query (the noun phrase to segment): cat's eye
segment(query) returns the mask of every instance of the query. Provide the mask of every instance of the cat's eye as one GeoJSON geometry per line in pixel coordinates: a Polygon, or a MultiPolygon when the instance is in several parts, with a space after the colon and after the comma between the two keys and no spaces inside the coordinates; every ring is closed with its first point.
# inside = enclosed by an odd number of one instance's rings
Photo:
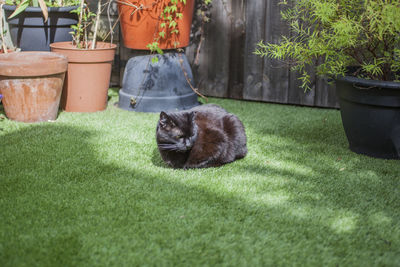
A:
{"type": "Polygon", "coordinates": [[[179,135],[174,138],[179,139],[183,137],[179,135]]]}

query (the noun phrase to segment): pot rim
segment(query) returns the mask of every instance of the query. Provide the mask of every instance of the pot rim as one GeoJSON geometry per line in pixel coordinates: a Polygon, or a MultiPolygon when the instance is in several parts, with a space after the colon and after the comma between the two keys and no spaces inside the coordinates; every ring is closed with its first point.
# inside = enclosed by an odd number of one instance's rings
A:
{"type": "Polygon", "coordinates": [[[27,77],[44,76],[62,73],[67,71],[68,65],[68,61],[67,57],[61,54],[56,53],[52,52],[34,51],[28,51],[26,52],[20,52],[4,54],[0,54],[0,76],[11,77],[27,77]],[[25,60],[31,58],[31,61],[25,60]]]}
{"type": "Polygon", "coordinates": [[[389,89],[400,90],[400,82],[389,81],[373,80],[366,79],[354,77],[355,76],[340,76],[336,78],[337,81],[348,82],[360,87],[364,87],[366,88],[361,88],[359,89],[379,88],[384,88],[389,89]]]}
{"type": "MultiPolygon", "coordinates": [[[[79,7],[78,5],[73,5],[73,6],[55,7],[49,7],[47,8],[49,12],[69,12],[79,7]]],[[[40,7],[33,7],[29,6],[22,12],[33,12],[42,13],[42,11],[40,7]]],[[[16,6],[14,5],[8,5],[4,4],[3,7],[4,10],[10,11],[14,11],[16,8],[16,6]]]]}
{"type": "Polygon", "coordinates": [[[61,50],[65,50],[84,51],[96,51],[105,50],[116,49],[117,47],[117,45],[113,43],[103,42],[97,42],[97,44],[108,45],[110,46],[108,47],[103,47],[92,49],[80,49],[73,46],[72,47],[71,41],[66,41],[64,42],[59,42],[51,43],[50,46],[51,48],[55,48],[61,50]]]}

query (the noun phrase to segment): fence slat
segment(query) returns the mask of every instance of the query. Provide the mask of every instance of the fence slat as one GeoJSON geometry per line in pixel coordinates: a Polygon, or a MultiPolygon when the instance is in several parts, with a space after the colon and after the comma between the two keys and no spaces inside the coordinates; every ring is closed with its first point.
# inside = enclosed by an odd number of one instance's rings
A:
{"type": "Polygon", "coordinates": [[[246,0],[246,28],[245,52],[244,69],[244,81],[243,98],[251,100],[263,100],[263,87],[264,79],[262,71],[264,66],[264,60],[253,53],[256,47],[256,43],[263,39],[265,40],[265,31],[266,1],[254,1],[250,4],[246,0]]]}
{"type": "MultiPolygon", "coordinates": [[[[263,90],[263,98],[260,100],[279,103],[288,103],[289,87],[290,83],[289,74],[289,66],[277,60],[270,59],[266,58],[265,60],[263,73],[264,77],[263,90]]],[[[289,33],[289,29],[285,24],[281,23],[280,13],[281,9],[277,1],[267,0],[266,10],[265,33],[265,42],[278,43],[281,39],[281,35],[289,33]]]]}
{"type": "Polygon", "coordinates": [[[245,25],[245,16],[246,0],[237,0],[231,2],[232,6],[232,9],[229,15],[229,17],[231,24],[230,57],[229,66],[229,72],[228,97],[238,99],[242,99],[243,97],[244,77],[243,75],[244,69],[244,63],[245,57],[244,53],[245,49],[246,34],[245,25]]]}

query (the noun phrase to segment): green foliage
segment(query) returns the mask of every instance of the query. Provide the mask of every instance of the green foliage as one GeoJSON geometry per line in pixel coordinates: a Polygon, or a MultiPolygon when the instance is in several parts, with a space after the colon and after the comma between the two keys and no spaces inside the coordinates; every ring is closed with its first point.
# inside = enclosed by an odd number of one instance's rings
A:
{"type": "Polygon", "coordinates": [[[52,7],[57,7],[72,6],[76,5],[81,1],[77,0],[7,0],[4,2],[8,5],[16,5],[17,7],[15,11],[11,14],[9,18],[12,18],[23,12],[26,8],[30,6],[35,7],[41,7],[43,11],[43,15],[47,21],[47,11],[43,10],[43,8],[52,7]]]}
{"type": "Polygon", "coordinates": [[[77,25],[73,25],[71,26],[72,32],[70,32],[73,38],[73,42],[79,50],[80,49],[88,49],[89,42],[87,38],[90,25],[91,25],[92,21],[96,16],[96,14],[90,11],[88,5],[82,5],[84,6],[79,6],[74,10],[70,12],[72,13],[76,13],[80,19],[79,20],[77,25]]]}
{"type": "MultiPolygon", "coordinates": [[[[80,1],[78,0],[45,0],[44,2],[46,3],[47,7],[60,7],[69,6],[78,5],[80,1]]],[[[38,0],[7,0],[5,1],[7,5],[18,5],[23,2],[27,2],[28,6],[39,7],[39,3],[38,0]]]]}
{"type": "Polygon", "coordinates": [[[400,79],[399,71],[400,67],[400,1],[396,0],[298,0],[294,1],[280,1],[286,8],[281,14],[283,19],[289,23],[291,32],[290,36],[284,36],[279,44],[259,42],[255,54],[275,59],[286,60],[290,63],[293,70],[299,71],[302,75],[301,79],[303,88],[309,88],[309,81],[306,66],[315,66],[318,75],[328,75],[333,76],[344,75],[350,66],[357,67],[353,75],[364,78],[389,81],[396,81],[400,79]]]}
{"type": "MultiPolygon", "coordinates": [[[[180,2],[186,5],[187,0],[171,0],[160,3],[162,4],[162,11],[160,16],[159,31],[155,36],[154,41],[146,46],[150,51],[155,53],[162,54],[162,50],[159,46],[161,41],[170,38],[172,39],[179,34],[179,28],[178,21],[183,19],[183,15],[182,11],[178,6],[180,2]]],[[[212,3],[212,0],[203,0],[204,3],[208,5],[212,3]]],[[[173,44],[176,49],[179,45],[179,42],[175,41],[173,44]]],[[[157,61],[156,56],[154,59],[155,63],[157,61]]]]}

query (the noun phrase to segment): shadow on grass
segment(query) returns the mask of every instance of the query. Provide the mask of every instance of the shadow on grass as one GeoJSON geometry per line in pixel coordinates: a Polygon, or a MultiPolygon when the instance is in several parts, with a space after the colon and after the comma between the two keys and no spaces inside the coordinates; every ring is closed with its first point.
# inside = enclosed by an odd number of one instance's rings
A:
{"type": "MultiPolygon", "coordinates": [[[[230,265],[241,266],[289,265],[295,262],[301,265],[333,265],[392,264],[398,260],[399,237],[390,237],[391,232],[398,223],[397,218],[386,211],[399,211],[395,195],[385,199],[374,195],[374,191],[388,190],[388,184],[378,178],[378,182],[370,185],[367,191],[356,189],[368,183],[346,181],[346,176],[340,176],[342,189],[335,188],[335,183],[312,178],[307,175],[269,166],[252,165],[248,160],[239,162],[238,174],[231,174],[245,177],[253,172],[270,176],[277,176],[285,182],[272,187],[269,178],[243,182],[244,194],[231,194],[229,181],[212,188],[212,183],[224,178],[213,177],[213,172],[230,169],[178,171],[165,168],[156,150],[152,151],[151,163],[135,168],[104,160],[92,144],[98,132],[54,124],[42,124],[23,128],[17,131],[0,135],[0,205],[0,266],[36,265],[49,266],[62,265],[104,266],[141,265],[230,265]],[[348,213],[344,209],[351,209],[359,201],[368,208],[369,202],[376,209],[372,211],[381,222],[375,226],[368,213],[360,214],[360,208],[348,213]],[[364,195],[361,200],[351,198],[356,190],[364,195]],[[343,194],[344,202],[333,202],[342,196],[335,194],[343,194]],[[199,174],[194,181],[187,175],[199,174]],[[336,222],[337,228],[332,227],[336,222]]],[[[324,175],[333,171],[333,167],[325,166],[317,162],[312,171],[324,175]]],[[[298,159],[287,154],[285,160],[294,162],[298,159]]],[[[330,156],[321,153],[321,161],[330,156]]]]}
{"type": "Polygon", "coordinates": [[[171,169],[162,159],[160,154],[157,148],[154,148],[152,152],[152,156],[151,161],[153,164],[153,165],[157,167],[171,169]]]}

